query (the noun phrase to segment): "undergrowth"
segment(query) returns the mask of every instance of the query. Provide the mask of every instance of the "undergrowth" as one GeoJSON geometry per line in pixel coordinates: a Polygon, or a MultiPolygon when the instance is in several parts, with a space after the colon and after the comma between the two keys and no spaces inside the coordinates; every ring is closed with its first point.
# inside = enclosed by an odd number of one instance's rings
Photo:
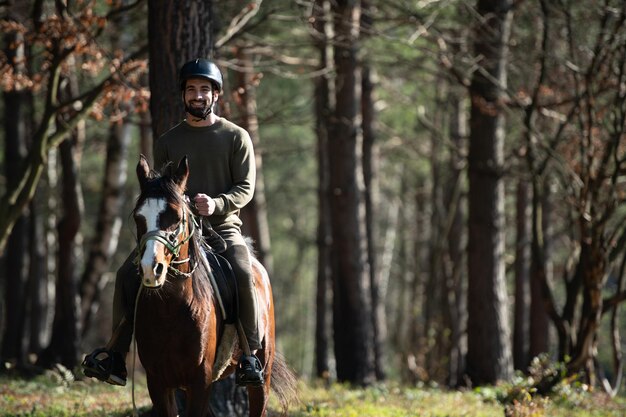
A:
{"type": "MultiPolygon", "coordinates": [[[[471,390],[444,390],[436,388],[405,387],[390,383],[359,389],[338,384],[324,385],[320,383],[300,384],[300,403],[292,407],[289,413],[290,417],[533,417],[621,417],[626,415],[626,398],[612,399],[590,391],[582,384],[572,381],[555,386],[554,392],[548,396],[538,396],[534,387],[534,379],[520,375],[511,383],[471,390]]],[[[116,417],[131,416],[133,411],[130,384],[126,387],[117,387],[91,380],[68,381],[51,372],[32,379],[0,377],[0,417],[76,417],[99,416],[116,417]]],[[[150,409],[150,402],[144,380],[140,378],[136,382],[135,397],[140,414],[146,414],[150,409]]],[[[270,403],[269,417],[277,417],[279,408],[274,398],[270,403]]]]}
{"type": "Polygon", "coordinates": [[[501,404],[504,409],[504,417],[623,417],[626,413],[626,400],[623,396],[612,400],[607,394],[592,391],[589,386],[581,381],[578,375],[568,376],[565,363],[555,363],[545,356],[540,356],[533,359],[527,375],[519,373],[510,382],[488,387],[480,387],[473,390],[485,400],[501,404]]]}

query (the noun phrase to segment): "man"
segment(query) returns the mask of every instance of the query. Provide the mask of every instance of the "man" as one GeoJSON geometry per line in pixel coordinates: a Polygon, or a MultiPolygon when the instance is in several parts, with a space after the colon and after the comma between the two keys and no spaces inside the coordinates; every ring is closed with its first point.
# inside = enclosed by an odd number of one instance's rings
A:
{"type": "MultiPolygon", "coordinates": [[[[253,148],[249,135],[244,129],[217,115],[212,111],[222,91],[223,77],[215,63],[205,59],[195,59],[184,64],[180,70],[179,79],[186,116],[184,120],[158,138],[154,150],[155,167],[160,168],[171,162],[177,162],[184,156],[188,157],[191,169],[187,185],[187,192],[200,215],[204,216],[228,246],[222,254],[230,263],[237,279],[240,309],[239,315],[246,338],[252,354],[261,348],[258,329],[258,308],[251,267],[250,256],[240,230],[242,223],[239,217],[239,210],[251,200],[254,192],[256,169],[253,148]]],[[[113,311],[113,335],[106,349],[98,349],[86,357],[83,363],[85,375],[97,378],[116,385],[126,385],[125,357],[129,350],[132,334],[133,308],[134,300],[129,296],[137,293],[140,281],[133,263],[134,254],[131,254],[117,272],[113,311]]],[[[254,355],[243,357],[237,369],[237,381],[243,385],[258,385],[263,383],[263,376],[259,360],[254,355]]]]}

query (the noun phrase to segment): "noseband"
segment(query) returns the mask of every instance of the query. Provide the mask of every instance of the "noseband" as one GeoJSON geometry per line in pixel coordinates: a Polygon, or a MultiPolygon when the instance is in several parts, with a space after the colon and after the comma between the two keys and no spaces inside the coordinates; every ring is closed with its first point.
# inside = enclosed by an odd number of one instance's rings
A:
{"type": "MultiPolygon", "coordinates": [[[[190,261],[189,257],[182,259],[177,259],[180,253],[181,247],[191,239],[195,233],[196,229],[196,223],[195,218],[191,216],[190,226],[191,230],[187,236],[179,240],[179,237],[184,233],[188,215],[186,210],[183,210],[183,217],[175,231],[156,230],[145,233],[141,238],[138,247],[137,256],[135,262],[138,265],[145,248],[148,241],[153,240],[160,242],[173,254],[173,260],[169,263],[178,265],[186,263],[190,261]]],[[[197,262],[193,267],[191,271],[187,272],[183,272],[169,265],[168,270],[176,275],[188,277],[193,273],[197,265],[197,262]]]]}

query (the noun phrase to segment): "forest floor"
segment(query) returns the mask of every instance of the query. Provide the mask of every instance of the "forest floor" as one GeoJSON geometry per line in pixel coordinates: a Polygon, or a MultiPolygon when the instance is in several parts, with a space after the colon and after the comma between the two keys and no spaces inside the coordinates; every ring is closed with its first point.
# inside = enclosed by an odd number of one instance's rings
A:
{"type": "MultiPolygon", "coordinates": [[[[490,387],[473,390],[453,391],[430,388],[408,388],[390,384],[380,385],[364,389],[354,389],[339,385],[332,385],[328,387],[307,385],[300,383],[300,403],[291,406],[288,416],[295,417],[523,417],[621,417],[626,416],[626,397],[611,399],[603,395],[582,390],[548,398],[536,399],[529,396],[518,401],[509,401],[509,406],[503,405],[503,390],[498,387],[490,387]]],[[[131,385],[116,387],[90,380],[66,382],[53,373],[30,379],[0,377],[0,417],[71,417],[102,416],[113,417],[132,416],[133,410],[131,385]]],[[[140,415],[146,415],[150,408],[150,402],[144,380],[139,379],[135,387],[136,404],[140,415]]],[[[271,400],[269,417],[279,416],[277,403],[271,400]]]]}

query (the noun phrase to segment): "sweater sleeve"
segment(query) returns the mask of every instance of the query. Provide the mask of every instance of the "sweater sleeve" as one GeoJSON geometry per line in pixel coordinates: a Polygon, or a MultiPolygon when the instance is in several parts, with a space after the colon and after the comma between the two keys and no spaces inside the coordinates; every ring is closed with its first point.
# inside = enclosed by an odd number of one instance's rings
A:
{"type": "Polygon", "coordinates": [[[229,191],[214,197],[216,205],[214,214],[219,215],[224,215],[238,210],[242,208],[251,201],[254,193],[256,177],[256,165],[253,146],[250,136],[243,128],[233,146],[233,152],[231,156],[231,173],[233,185],[229,191]]]}

